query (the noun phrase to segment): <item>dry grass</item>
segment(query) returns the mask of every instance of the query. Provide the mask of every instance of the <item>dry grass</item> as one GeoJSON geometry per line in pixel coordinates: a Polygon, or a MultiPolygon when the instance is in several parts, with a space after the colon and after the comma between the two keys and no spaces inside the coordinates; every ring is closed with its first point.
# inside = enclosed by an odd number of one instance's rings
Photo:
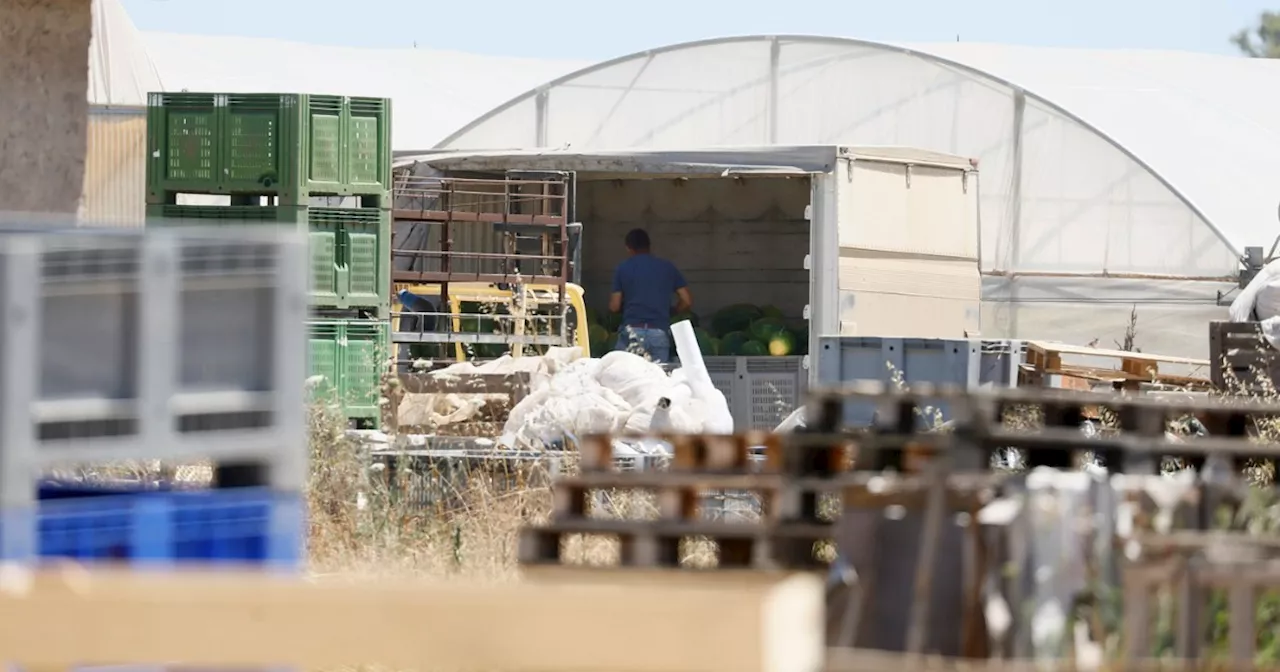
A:
{"type": "MultiPolygon", "coordinates": [[[[443,578],[460,577],[485,581],[509,581],[517,578],[517,534],[523,526],[545,522],[552,508],[547,464],[529,463],[518,466],[503,462],[465,468],[465,479],[456,471],[447,474],[437,467],[417,465],[393,468],[371,460],[356,441],[346,435],[344,420],[330,407],[315,405],[310,412],[311,475],[307,494],[310,524],[309,542],[310,570],[319,575],[407,575],[443,578]],[[419,496],[428,485],[431,498],[419,496]]],[[[640,492],[600,491],[591,512],[593,516],[654,520],[658,511],[652,494],[640,492]]],[[[604,566],[618,562],[618,541],[610,538],[574,536],[567,539],[562,553],[568,563],[604,566]]],[[[695,539],[683,548],[683,562],[695,566],[714,566],[714,543],[695,539]]],[[[561,473],[572,472],[575,467],[561,464],[561,473]]]]}

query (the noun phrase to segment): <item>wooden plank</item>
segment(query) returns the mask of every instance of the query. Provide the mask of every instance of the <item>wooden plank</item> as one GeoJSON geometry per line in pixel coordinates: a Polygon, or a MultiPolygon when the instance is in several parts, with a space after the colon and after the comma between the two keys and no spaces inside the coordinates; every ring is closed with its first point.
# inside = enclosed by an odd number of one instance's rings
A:
{"type": "Polygon", "coordinates": [[[765,583],[669,581],[665,576],[614,584],[414,585],[401,582],[309,582],[293,578],[235,572],[134,573],[127,570],[39,571],[28,586],[0,590],[0,646],[6,660],[27,668],[122,664],[156,664],[234,668],[285,666],[316,668],[381,664],[393,669],[499,670],[520,672],[624,670],[630,672],[811,672],[822,667],[823,590],[819,577],[796,574],[765,583]]]}
{"type": "Polygon", "coordinates": [[[1045,341],[1028,341],[1026,345],[1027,349],[1049,354],[1054,353],[1084,356],[1105,357],[1135,360],[1149,362],[1183,364],[1201,366],[1208,366],[1208,360],[1142,353],[1118,350],[1095,348],[1045,341]]]}
{"type": "Polygon", "coordinates": [[[1240,666],[1254,663],[1256,651],[1257,628],[1255,620],[1257,607],[1256,600],[1256,592],[1252,586],[1244,585],[1236,585],[1230,589],[1228,595],[1229,648],[1232,661],[1240,666]]]}
{"type": "Polygon", "coordinates": [[[519,568],[521,576],[525,581],[561,585],[585,585],[589,584],[650,586],[659,583],[664,585],[702,587],[709,585],[737,586],[750,585],[773,585],[793,575],[812,575],[813,571],[737,569],[720,569],[705,571],[673,571],[663,568],[653,568],[588,565],[534,565],[519,568]]]}

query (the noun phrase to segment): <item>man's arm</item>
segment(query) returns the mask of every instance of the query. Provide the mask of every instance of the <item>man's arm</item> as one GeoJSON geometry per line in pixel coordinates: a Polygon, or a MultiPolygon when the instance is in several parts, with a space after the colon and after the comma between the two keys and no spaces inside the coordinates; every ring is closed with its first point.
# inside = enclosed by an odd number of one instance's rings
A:
{"type": "Polygon", "coordinates": [[[693,305],[693,300],[685,279],[682,273],[673,264],[673,268],[675,275],[675,284],[677,299],[677,304],[675,308],[675,314],[679,314],[689,312],[693,305]]]}
{"type": "Polygon", "coordinates": [[[676,290],[677,302],[675,309],[675,314],[682,314],[690,311],[693,305],[693,300],[689,290],[686,285],[685,287],[681,287],[676,290]]]}
{"type": "Polygon", "coordinates": [[[621,265],[615,271],[613,282],[612,292],[609,299],[608,307],[610,312],[619,314],[622,310],[623,301],[622,288],[621,265]]]}

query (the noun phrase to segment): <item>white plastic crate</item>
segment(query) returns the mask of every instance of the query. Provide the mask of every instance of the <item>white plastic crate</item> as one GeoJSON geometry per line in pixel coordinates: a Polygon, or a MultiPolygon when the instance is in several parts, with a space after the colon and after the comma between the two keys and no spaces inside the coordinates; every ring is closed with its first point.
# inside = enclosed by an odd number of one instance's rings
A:
{"type": "Polygon", "coordinates": [[[767,356],[737,357],[713,356],[704,358],[712,382],[725,396],[734,419],[735,430],[740,431],[759,429],[772,430],[802,403],[807,389],[807,377],[800,356],[774,357],[767,356]]]}
{"type": "Polygon", "coordinates": [[[34,475],[51,464],[143,459],[187,460],[196,458],[264,464],[276,489],[298,490],[305,479],[305,405],[307,253],[304,239],[292,232],[235,228],[219,230],[0,232],[0,486],[0,508],[29,503],[34,475]]]}

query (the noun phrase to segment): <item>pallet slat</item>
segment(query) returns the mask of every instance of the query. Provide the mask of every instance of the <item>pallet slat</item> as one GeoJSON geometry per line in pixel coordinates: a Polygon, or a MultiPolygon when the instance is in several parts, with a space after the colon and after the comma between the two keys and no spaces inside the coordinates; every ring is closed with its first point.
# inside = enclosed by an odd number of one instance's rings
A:
{"type": "Polygon", "coordinates": [[[31,575],[30,589],[0,591],[0,645],[7,661],[29,668],[69,669],[89,664],[147,665],[159,661],[178,666],[217,668],[259,668],[283,665],[319,669],[377,663],[392,669],[444,669],[585,672],[606,669],[652,672],[810,672],[822,667],[823,590],[818,577],[788,574],[772,582],[666,581],[664,577],[595,585],[531,584],[479,586],[362,581],[321,583],[244,572],[134,573],[123,571],[44,571],[31,575]],[[564,633],[572,631],[576,643],[566,647],[564,633]],[[644,623],[644,637],[636,637],[636,623],[644,623]]]}

